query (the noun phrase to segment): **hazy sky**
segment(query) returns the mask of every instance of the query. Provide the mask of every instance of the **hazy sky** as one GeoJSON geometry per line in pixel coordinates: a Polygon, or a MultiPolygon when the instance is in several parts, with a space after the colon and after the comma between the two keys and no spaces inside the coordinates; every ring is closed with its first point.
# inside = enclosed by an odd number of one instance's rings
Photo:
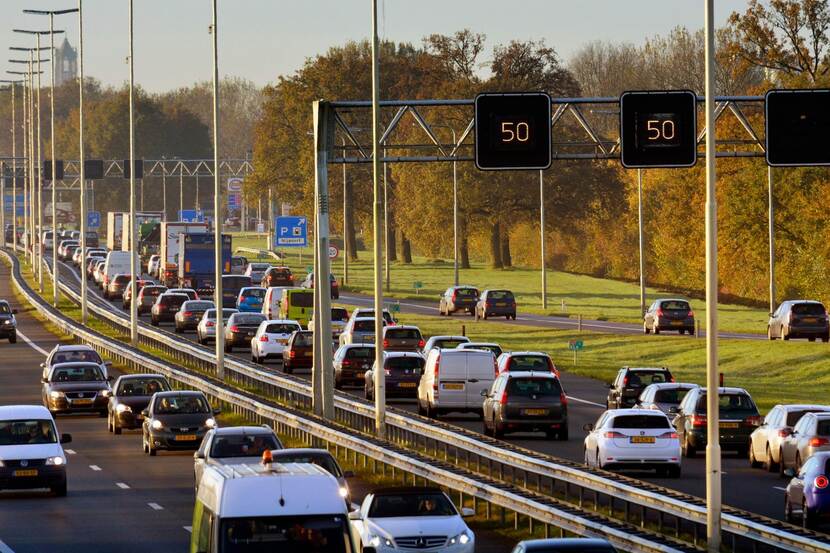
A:
{"type": "MultiPolygon", "coordinates": [[[[646,37],[665,33],[678,24],[697,29],[703,25],[703,0],[379,0],[380,36],[391,40],[416,42],[429,33],[448,34],[465,27],[488,35],[488,52],[493,45],[513,39],[543,39],[566,59],[581,45],[594,39],[640,42],[646,37]]],[[[219,0],[220,74],[246,77],[261,85],[273,81],[277,75],[292,73],[308,58],[349,40],[368,38],[370,31],[371,0],[219,0]]],[[[148,90],[160,91],[211,78],[211,41],[207,30],[211,20],[211,0],[135,0],[135,80],[148,90]]],[[[85,0],[85,74],[115,85],[127,81],[128,23],[128,0],[85,0]]],[[[21,14],[23,8],[60,9],[77,6],[77,0],[0,0],[0,44],[23,46],[34,44],[34,37],[12,33],[11,28],[48,29],[48,17],[21,14]]],[[[744,11],[747,0],[716,0],[716,23],[721,26],[733,10],[744,11]]],[[[77,46],[77,18],[75,14],[56,17],[55,29],[65,29],[72,44],[77,46]]],[[[3,61],[3,72],[14,65],[3,61]]]]}

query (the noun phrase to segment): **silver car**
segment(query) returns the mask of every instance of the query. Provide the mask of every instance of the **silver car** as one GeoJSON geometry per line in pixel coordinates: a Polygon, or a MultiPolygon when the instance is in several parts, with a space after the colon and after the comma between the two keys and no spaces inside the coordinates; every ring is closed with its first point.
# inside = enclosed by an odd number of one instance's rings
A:
{"type": "Polygon", "coordinates": [[[689,390],[700,387],[696,384],[690,383],[683,383],[665,382],[650,384],[644,388],[639,397],[638,402],[635,407],[645,409],[659,410],[668,415],[672,408],[677,408],[689,390]]]}
{"type": "Polygon", "coordinates": [[[784,439],[792,434],[793,429],[803,416],[809,413],[830,411],[830,406],[801,404],[789,405],[775,405],[766,416],[762,424],[751,434],[749,456],[751,467],[757,467],[762,466],[770,472],[778,470],[779,466],[781,449],[784,439]]]}
{"type": "MultiPolygon", "coordinates": [[[[208,309],[202,317],[197,326],[197,339],[200,344],[207,344],[209,340],[215,340],[216,309],[208,309]]],[[[222,313],[223,323],[226,324],[231,315],[238,312],[238,309],[228,308],[223,308],[222,313]]]]}
{"type": "Polygon", "coordinates": [[[809,413],[805,415],[798,421],[790,434],[781,441],[779,470],[782,475],[787,469],[792,467],[799,470],[802,465],[810,456],[819,451],[830,451],[830,412],[823,412],[819,413],[809,413]]]}
{"type": "Polygon", "coordinates": [[[775,311],[771,313],[768,325],[768,340],[779,339],[788,340],[792,338],[806,338],[812,342],[818,338],[825,342],[830,341],[830,319],[824,306],[821,302],[809,300],[789,300],[781,303],[775,311]]]}
{"type": "Polygon", "coordinates": [[[362,317],[361,318],[351,319],[346,326],[338,338],[339,346],[364,343],[371,344],[375,344],[375,318],[362,317]]]}
{"type": "Polygon", "coordinates": [[[272,428],[266,425],[260,426],[237,426],[211,429],[206,434],[199,448],[194,454],[194,466],[195,488],[198,491],[199,483],[206,466],[232,464],[259,463],[265,451],[282,449],[283,445],[272,428]]]}

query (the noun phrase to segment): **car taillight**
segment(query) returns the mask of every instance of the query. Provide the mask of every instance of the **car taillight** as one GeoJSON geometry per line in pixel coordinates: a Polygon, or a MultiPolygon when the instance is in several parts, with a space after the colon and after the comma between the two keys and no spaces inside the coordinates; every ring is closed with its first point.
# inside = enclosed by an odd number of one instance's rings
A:
{"type": "Polygon", "coordinates": [[[760,426],[761,422],[761,417],[758,415],[754,416],[750,416],[745,419],[745,424],[749,426],[753,426],[755,427],[760,426]]]}
{"type": "Polygon", "coordinates": [[[264,335],[260,337],[259,341],[265,343],[269,341],[268,336],[266,335],[264,335]]]}
{"type": "Polygon", "coordinates": [[[291,350],[289,353],[289,357],[293,359],[294,358],[296,357],[296,352],[295,350],[291,350]]]}
{"type": "Polygon", "coordinates": [[[384,369],[385,376],[391,376],[392,372],[391,369],[387,368],[384,369]]]}
{"type": "Polygon", "coordinates": [[[705,427],[707,424],[707,418],[703,415],[696,414],[691,417],[693,427],[705,427]]]}
{"type": "Polygon", "coordinates": [[[605,438],[623,438],[627,437],[623,434],[615,431],[606,431],[604,435],[605,438]]]}
{"type": "Polygon", "coordinates": [[[454,303],[456,301],[457,297],[456,293],[454,291],[451,297],[451,301],[454,303]]]}
{"type": "Polygon", "coordinates": [[[418,347],[421,348],[423,348],[425,345],[425,340],[421,339],[420,339],[418,343],[418,347]]]}
{"type": "Polygon", "coordinates": [[[676,432],[666,432],[657,437],[663,439],[678,439],[678,436],[676,432]]]}
{"type": "Polygon", "coordinates": [[[215,325],[215,323],[211,321],[207,321],[205,325],[207,327],[214,327],[215,325]]]}
{"type": "Polygon", "coordinates": [[[433,388],[436,393],[439,387],[438,384],[439,377],[440,361],[440,352],[436,357],[434,369],[434,381],[433,388]]]}
{"type": "Polygon", "coordinates": [[[237,332],[239,331],[239,327],[236,325],[231,325],[229,328],[230,331],[233,332],[237,332]]]}
{"type": "Polygon", "coordinates": [[[386,348],[389,346],[389,341],[388,339],[384,339],[382,343],[382,345],[385,349],[386,348]]]}
{"type": "Polygon", "coordinates": [[[675,381],[676,383],[675,377],[671,376],[673,377],[670,377],[670,382],[674,383],[675,381]]]}
{"type": "Polygon", "coordinates": [[[493,362],[494,374],[497,378],[499,373],[498,364],[496,359],[494,356],[493,362]]]}
{"type": "Polygon", "coordinates": [[[694,317],[695,315],[693,310],[689,310],[687,316],[688,317],[694,317]]]}
{"type": "Polygon", "coordinates": [[[809,445],[813,447],[816,447],[826,445],[830,442],[827,438],[819,437],[814,437],[809,440],[809,445]]]}
{"type": "Polygon", "coordinates": [[[500,398],[500,404],[503,405],[507,405],[508,399],[508,393],[506,389],[502,392],[502,394],[500,398]]]}
{"type": "Polygon", "coordinates": [[[567,396],[564,391],[560,393],[560,402],[562,406],[567,406],[568,402],[568,400],[567,396]]]}
{"type": "Polygon", "coordinates": [[[485,305],[486,307],[490,307],[492,306],[492,302],[489,300],[485,300],[485,305]]]}
{"type": "Polygon", "coordinates": [[[353,360],[345,359],[342,362],[342,367],[351,367],[354,363],[351,361],[353,360]]]}
{"type": "Polygon", "coordinates": [[[187,317],[189,317],[193,315],[193,313],[189,311],[184,311],[186,312],[182,312],[182,316],[187,317]]]}
{"type": "Polygon", "coordinates": [[[628,385],[628,380],[629,382],[628,376],[625,376],[623,382],[623,387],[627,387],[628,385]]]}
{"type": "Polygon", "coordinates": [[[656,311],[657,318],[658,317],[662,317],[664,313],[663,312],[661,308],[658,308],[656,311]]]}
{"type": "Polygon", "coordinates": [[[778,436],[783,438],[791,435],[791,430],[787,428],[783,428],[785,429],[780,429],[778,432],[778,436]]]}
{"type": "Polygon", "coordinates": [[[825,489],[828,485],[830,482],[826,476],[824,475],[820,475],[815,478],[814,483],[815,487],[821,489],[825,489]]]}

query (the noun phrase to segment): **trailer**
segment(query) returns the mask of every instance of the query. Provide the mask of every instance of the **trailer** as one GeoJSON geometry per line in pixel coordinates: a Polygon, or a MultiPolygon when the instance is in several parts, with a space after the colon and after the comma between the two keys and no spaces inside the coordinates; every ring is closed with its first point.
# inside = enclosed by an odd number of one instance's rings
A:
{"type": "Polygon", "coordinates": [[[160,232],[160,256],[159,271],[158,275],[150,275],[158,278],[160,283],[168,286],[172,286],[176,285],[178,278],[178,258],[180,247],[180,234],[204,234],[208,233],[208,225],[204,223],[172,222],[162,222],[160,232]]]}
{"type": "MultiPolygon", "coordinates": [[[[180,234],[179,241],[180,247],[178,269],[178,287],[194,288],[201,297],[208,297],[214,292],[216,279],[215,268],[215,237],[213,233],[199,233],[195,234],[180,234]]],[[[230,264],[232,248],[232,239],[230,235],[222,234],[222,268],[224,274],[230,270],[230,264]]]]}
{"type": "MultiPolygon", "coordinates": [[[[141,252],[141,242],[148,232],[152,230],[152,224],[157,224],[162,222],[164,218],[164,213],[160,211],[143,211],[135,213],[136,225],[138,230],[137,237],[137,249],[141,252]]],[[[121,249],[128,252],[130,248],[130,236],[129,213],[125,213],[126,217],[122,226],[121,233],[121,249]]]]}
{"type": "Polygon", "coordinates": [[[107,237],[106,246],[109,251],[118,251],[122,250],[122,236],[124,224],[129,220],[129,213],[121,212],[108,212],[107,217],[107,237]]]}

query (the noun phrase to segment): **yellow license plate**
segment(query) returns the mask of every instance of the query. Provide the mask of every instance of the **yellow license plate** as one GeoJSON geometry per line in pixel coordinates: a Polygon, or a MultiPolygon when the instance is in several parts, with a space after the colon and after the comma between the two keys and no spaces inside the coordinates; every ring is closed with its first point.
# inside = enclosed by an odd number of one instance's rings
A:
{"type": "Polygon", "coordinates": [[[545,409],[526,409],[522,411],[525,415],[532,416],[542,416],[547,415],[547,410],[545,409]]]}
{"type": "Polygon", "coordinates": [[[16,477],[28,477],[37,476],[38,474],[38,470],[36,469],[31,469],[27,470],[16,470],[13,472],[13,476],[16,477]]]}
{"type": "Polygon", "coordinates": [[[502,307],[506,306],[506,303],[502,302],[497,302],[495,305],[498,307],[502,307]]]}
{"type": "Polygon", "coordinates": [[[684,324],[683,321],[671,321],[671,325],[676,326],[681,326],[684,324]]]}
{"type": "Polygon", "coordinates": [[[313,352],[305,352],[303,355],[307,357],[309,357],[313,356],[313,352]]]}
{"type": "Polygon", "coordinates": [[[802,320],[806,323],[814,323],[816,322],[816,318],[806,318],[802,320]]]}
{"type": "Polygon", "coordinates": [[[454,390],[458,391],[464,389],[464,384],[462,383],[445,383],[441,386],[446,390],[454,390]]]}
{"type": "Polygon", "coordinates": [[[738,426],[740,425],[736,422],[720,422],[719,425],[720,428],[728,428],[732,429],[740,427],[738,426]]]}
{"type": "Polygon", "coordinates": [[[90,405],[94,402],[93,401],[92,399],[74,399],[76,400],[72,400],[72,404],[75,405],[90,405]]]}
{"type": "Polygon", "coordinates": [[[649,436],[634,436],[630,438],[630,443],[641,444],[651,444],[655,443],[655,437],[649,436]]]}
{"type": "Polygon", "coordinates": [[[174,437],[175,441],[193,441],[197,439],[197,435],[178,435],[174,437]]]}
{"type": "Polygon", "coordinates": [[[398,387],[405,388],[413,388],[417,385],[413,382],[403,382],[398,384],[398,387]]]}

